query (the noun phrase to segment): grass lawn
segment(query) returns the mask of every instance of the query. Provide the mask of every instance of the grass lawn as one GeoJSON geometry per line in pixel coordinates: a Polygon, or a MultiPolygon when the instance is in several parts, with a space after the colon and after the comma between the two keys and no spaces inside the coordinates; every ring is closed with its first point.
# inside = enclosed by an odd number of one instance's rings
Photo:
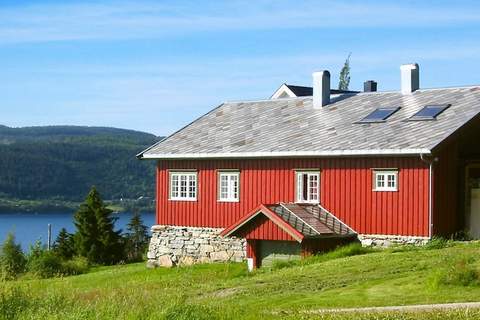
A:
{"type": "Polygon", "coordinates": [[[448,247],[440,249],[387,250],[359,255],[337,258],[333,255],[309,259],[306,263],[274,270],[262,270],[248,275],[245,264],[214,264],[168,269],[147,270],[144,263],[119,266],[96,268],[84,275],[44,280],[22,280],[0,283],[0,318],[41,319],[168,319],[280,319],[316,318],[321,319],[480,319],[480,312],[464,310],[445,312],[366,314],[311,314],[307,311],[322,308],[376,306],[480,301],[480,285],[476,276],[476,270],[480,270],[480,243],[456,243],[448,247]]]}

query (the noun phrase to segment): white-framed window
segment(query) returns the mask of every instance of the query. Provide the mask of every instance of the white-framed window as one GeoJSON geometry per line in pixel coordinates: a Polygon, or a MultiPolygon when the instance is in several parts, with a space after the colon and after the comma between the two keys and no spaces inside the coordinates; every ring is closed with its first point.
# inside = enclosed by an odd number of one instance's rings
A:
{"type": "Polygon", "coordinates": [[[316,171],[296,171],[296,179],[297,203],[319,203],[320,199],[320,172],[316,171]]]}
{"type": "Polygon", "coordinates": [[[196,201],[197,197],[197,172],[170,172],[170,200],[196,201]]]}
{"type": "Polygon", "coordinates": [[[374,177],[374,191],[397,191],[398,189],[398,170],[380,170],[378,169],[373,171],[374,177]]]}
{"type": "Polygon", "coordinates": [[[240,178],[240,172],[236,171],[219,171],[218,176],[218,200],[224,202],[239,202],[240,178]]]}

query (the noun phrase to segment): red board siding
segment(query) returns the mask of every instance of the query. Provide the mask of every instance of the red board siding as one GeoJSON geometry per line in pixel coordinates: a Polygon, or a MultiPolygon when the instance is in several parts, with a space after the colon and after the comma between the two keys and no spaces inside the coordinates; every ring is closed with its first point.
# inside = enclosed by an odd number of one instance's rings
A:
{"type": "Polygon", "coordinates": [[[454,142],[450,142],[435,154],[439,162],[434,162],[434,179],[433,218],[433,234],[438,235],[448,235],[460,229],[462,222],[462,216],[459,212],[459,179],[458,174],[463,174],[466,172],[460,170],[458,158],[458,145],[454,142]]]}
{"type": "Polygon", "coordinates": [[[209,227],[227,227],[261,204],[269,204],[281,202],[293,202],[295,198],[295,169],[317,168],[321,170],[321,204],[359,233],[428,236],[428,181],[429,171],[428,166],[417,157],[399,158],[290,159],[208,160],[174,161],[158,161],[157,224],[209,227]],[[168,171],[176,169],[198,169],[198,188],[197,201],[168,201],[168,171]],[[217,201],[217,169],[240,169],[240,201],[236,203],[222,203],[217,201]],[[399,168],[399,190],[395,192],[373,192],[372,168],[399,168]]]}
{"type": "Polygon", "coordinates": [[[244,226],[240,231],[236,233],[239,237],[246,238],[247,240],[251,239],[262,240],[275,240],[296,241],[295,239],[269,219],[264,215],[260,214],[251,221],[244,226]]]}

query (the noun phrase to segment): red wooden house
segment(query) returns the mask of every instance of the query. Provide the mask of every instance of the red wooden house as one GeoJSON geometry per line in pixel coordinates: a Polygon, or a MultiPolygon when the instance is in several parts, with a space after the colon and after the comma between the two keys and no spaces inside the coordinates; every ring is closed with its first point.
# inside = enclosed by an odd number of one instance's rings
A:
{"type": "Polygon", "coordinates": [[[401,66],[401,92],[377,92],[375,82],[366,82],[366,92],[331,92],[329,71],[313,73],[312,96],[295,96],[278,93],[271,100],[226,102],[177,132],[138,155],[139,159],[153,159],[157,161],[157,226],[153,227],[153,236],[149,254],[150,263],[166,265],[204,261],[251,258],[255,266],[268,263],[275,258],[292,258],[317,252],[357,238],[365,244],[422,243],[434,236],[447,235],[466,229],[473,237],[480,237],[480,144],[480,86],[428,89],[420,89],[418,64],[401,66]]]}

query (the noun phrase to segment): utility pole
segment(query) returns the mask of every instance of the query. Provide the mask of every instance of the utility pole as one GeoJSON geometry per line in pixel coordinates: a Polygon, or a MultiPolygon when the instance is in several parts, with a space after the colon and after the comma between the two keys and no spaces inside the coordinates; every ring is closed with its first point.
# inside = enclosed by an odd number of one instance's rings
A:
{"type": "Polygon", "coordinates": [[[47,246],[47,250],[50,250],[51,248],[51,237],[52,235],[51,234],[52,226],[49,222],[48,227],[48,237],[47,246]]]}

